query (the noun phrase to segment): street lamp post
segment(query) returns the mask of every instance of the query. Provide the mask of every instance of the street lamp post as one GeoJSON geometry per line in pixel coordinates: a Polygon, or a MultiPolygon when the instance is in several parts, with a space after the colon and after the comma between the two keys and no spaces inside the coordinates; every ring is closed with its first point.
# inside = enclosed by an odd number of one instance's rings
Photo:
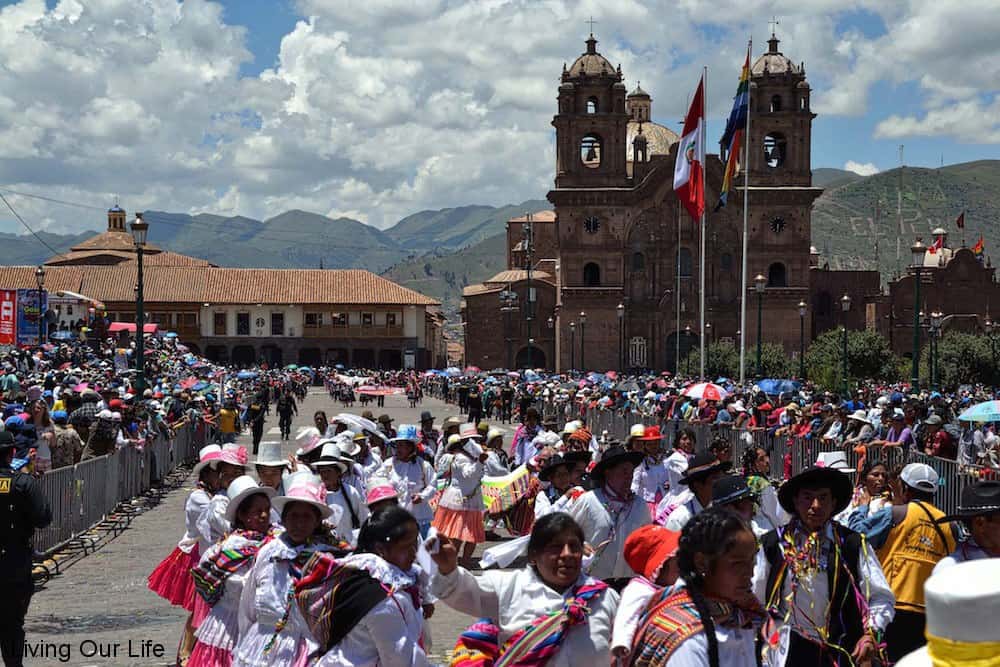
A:
{"type": "Polygon", "coordinates": [[[570,333],[570,371],[575,370],[575,334],[576,324],[574,320],[569,323],[570,333]]]}
{"type": "Polygon", "coordinates": [[[685,355],[686,359],[686,369],[685,371],[687,376],[690,377],[690,373],[691,351],[692,347],[690,344],[691,328],[689,325],[685,327],[685,339],[688,344],[687,354],[685,355]]]}
{"type": "Polygon", "coordinates": [[[940,377],[938,361],[938,345],[941,335],[941,329],[943,321],[943,313],[934,310],[930,315],[930,338],[931,346],[929,358],[930,364],[930,381],[932,390],[937,390],[940,383],[940,377]]]}
{"type": "Polygon", "coordinates": [[[580,366],[581,366],[581,370],[585,372],[586,367],[585,360],[585,326],[587,317],[585,312],[581,311],[579,315],[581,342],[581,353],[580,357],[581,361],[580,366]]]}
{"type": "Polygon", "coordinates": [[[145,388],[144,359],[144,319],[143,249],[146,243],[148,224],[142,219],[142,213],[136,213],[136,218],[130,225],[137,256],[136,314],[136,357],[135,361],[137,374],[136,381],[136,395],[140,401],[145,388]]]}
{"type": "Polygon", "coordinates": [[[848,345],[847,314],[851,307],[851,297],[846,294],[841,299],[841,304],[843,315],[842,364],[842,388],[844,400],[846,400],[849,392],[848,377],[848,345]]]}
{"type": "Polygon", "coordinates": [[[996,334],[998,329],[1000,329],[1000,323],[993,322],[987,314],[984,327],[990,345],[992,362],[993,376],[994,383],[996,380],[998,371],[997,367],[998,363],[998,359],[996,341],[996,334]]]}
{"type": "Polygon", "coordinates": [[[618,369],[620,372],[624,371],[624,347],[623,326],[625,310],[623,303],[618,303],[616,310],[618,318],[618,369]]]}
{"type": "Polygon", "coordinates": [[[798,310],[800,318],[800,339],[799,362],[799,379],[804,381],[805,377],[804,350],[804,322],[807,311],[807,305],[804,301],[800,301],[798,305],[798,310]]]}
{"type": "Polygon", "coordinates": [[[756,373],[758,378],[762,378],[762,306],[763,296],[767,282],[765,277],[758,273],[754,280],[755,288],[758,298],[757,331],[756,354],[756,373]]]}
{"type": "Polygon", "coordinates": [[[501,310],[504,314],[504,330],[506,354],[506,366],[509,371],[513,368],[512,337],[510,330],[510,319],[511,313],[517,310],[517,305],[518,297],[516,292],[507,289],[500,292],[501,310]]]}
{"type": "Polygon", "coordinates": [[[38,321],[38,344],[41,345],[46,341],[45,332],[45,314],[43,311],[43,290],[46,274],[43,266],[39,265],[36,269],[35,273],[37,288],[36,297],[37,295],[38,321]]]}
{"type": "Polygon", "coordinates": [[[911,249],[912,260],[911,265],[914,270],[913,339],[911,372],[911,383],[913,391],[919,391],[920,382],[919,373],[920,339],[920,295],[921,273],[927,248],[918,237],[911,249]]]}

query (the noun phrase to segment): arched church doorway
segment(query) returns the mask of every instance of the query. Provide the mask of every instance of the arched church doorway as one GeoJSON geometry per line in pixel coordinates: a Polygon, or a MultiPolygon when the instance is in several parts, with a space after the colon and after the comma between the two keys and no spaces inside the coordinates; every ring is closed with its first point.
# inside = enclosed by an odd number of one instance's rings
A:
{"type": "Polygon", "coordinates": [[[537,345],[521,347],[516,356],[515,363],[516,368],[546,368],[546,359],[544,351],[537,345]]]}
{"type": "MultiPolygon", "coordinates": [[[[685,357],[693,350],[698,349],[698,336],[692,331],[676,331],[668,335],[666,342],[665,361],[665,367],[672,373],[678,373],[677,363],[683,364],[679,371],[683,373],[688,373],[688,369],[683,367],[685,357]]],[[[692,371],[697,372],[697,367],[692,371]]]]}

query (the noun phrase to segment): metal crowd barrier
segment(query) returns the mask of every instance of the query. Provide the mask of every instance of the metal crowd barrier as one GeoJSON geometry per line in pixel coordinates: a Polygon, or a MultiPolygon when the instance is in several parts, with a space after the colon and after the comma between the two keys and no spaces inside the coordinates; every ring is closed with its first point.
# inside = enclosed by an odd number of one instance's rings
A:
{"type": "Polygon", "coordinates": [[[172,440],[160,436],[142,449],[127,447],[110,454],[46,472],[39,480],[43,494],[50,504],[53,516],[51,525],[34,533],[35,552],[48,553],[72,542],[113,513],[120,504],[141,495],[159,482],[177,466],[194,459],[199,446],[190,429],[180,429],[172,440]]]}
{"type": "MultiPolygon", "coordinates": [[[[849,465],[859,472],[866,462],[873,461],[884,463],[889,470],[913,462],[922,462],[931,466],[939,474],[939,488],[933,504],[947,514],[957,510],[963,488],[982,479],[1000,479],[1000,470],[987,467],[962,465],[954,460],[935,457],[897,447],[868,446],[859,451],[835,441],[813,438],[796,438],[774,435],[765,430],[734,429],[727,425],[694,424],[668,419],[660,423],[664,449],[672,449],[679,433],[688,429],[694,432],[697,450],[706,449],[715,437],[729,438],[733,465],[737,469],[747,448],[762,448],[768,453],[770,460],[770,474],[772,479],[783,480],[814,464],[821,452],[845,451],[849,465]]],[[[604,430],[613,439],[625,440],[633,424],[641,423],[649,425],[656,420],[639,414],[622,414],[615,410],[588,409],[585,421],[598,438],[604,430]]]]}

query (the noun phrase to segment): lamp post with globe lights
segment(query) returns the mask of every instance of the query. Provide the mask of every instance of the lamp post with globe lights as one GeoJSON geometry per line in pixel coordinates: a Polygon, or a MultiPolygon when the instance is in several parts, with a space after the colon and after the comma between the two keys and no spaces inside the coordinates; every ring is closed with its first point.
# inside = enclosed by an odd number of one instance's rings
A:
{"type": "Polygon", "coordinates": [[[848,378],[848,340],[847,319],[851,306],[852,301],[850,296],[846,294],[840,299],[843,316],[842,323],[843,330],[842,347],[842,388],[844,400],[847,399],[849,389],[848,378]]]}
{"type": "Polygon", "coordinates": [[[40,265],[36,268],[35,274],[37,289],[36,295],[37,299],[38,319],[38,345],[44,344],[46,339],[45,332],[45,325],[46,325],[43,301],[43,291],[46,274],[44,267],[40,265]]]}
{"type": "Polygon", "coordinates": [[[912,267],[914,271],[914,293],[913,316],[913,339],[911,369],[911,383],[913,391],[919,391],[920,382],[919,371],[920,341],[920,330],[921,326],[920,315],[920,298],[921,274],[927,249],[918,237],[911,248],[912,267]]]}
{"type": "Polygon", "coordinates": [[[618,368],[619,372],[624,372],[624,348],[623,327],[625,311],[625,307],[623,303],[619,303],[616,308],[616,311],[618,319],[618,368]]]}
{"type": "Polygon", "coordinates": [[[579,315],[580,332],[581,340],[581,350],[580,361],[581,371],[586,372],[585,355],[585,327],[587,319],[587,314],[582,310],[579,315]]]}
{"type": "Polygon", "coordinates": [[[807,304],[803,301],[798,302],[798,311],[800,318],[800,339],[799,362],[799,379],[804,381],[805,377],[804,348],[804,322],[807,311],[807,304]]]}
{"type": "Polygon", "coordinates": [[[762,307],[763,297],[767,282],[766,278],[761,274],[757,274],[754,279],[754,284],[758,299],[757,328],[756,359],[756,373],[759,380],[762,376],[762,307]]]}
{"type": "Polygon", "coordinates": [[[144,305],[143,252],[146,243],[149,224],[143,220],[142,213],[136,213],[136,218],[130,225],[137,256],[136,310],[136,357],[135,361],[137,374],[135,386],[136,390],[136,396],[141,397],[145,389],[144,356],[144,324],[145,320],[144,305]]]}

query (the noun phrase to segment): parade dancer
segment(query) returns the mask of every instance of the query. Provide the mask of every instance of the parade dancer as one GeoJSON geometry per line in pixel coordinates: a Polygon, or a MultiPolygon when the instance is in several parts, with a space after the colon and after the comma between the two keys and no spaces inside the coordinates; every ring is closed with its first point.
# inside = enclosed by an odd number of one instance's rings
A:
{"type": "Polygon", "coordinates": [[[434,511],[429,504],[437,490],[437,476],[433,467],[425,460],[417,456],[417,446],[420,436],[415,425],[401,424],[396,436],[389,441],[394,450],[394,455],[388,458],[372,477],[382,479],[395,488],[401,500],[401,506],[411,512],[418,524],[422,538],[426,538],[434,517],[434,511]]]}
{"type": "Polygon", "coordinates": [[[481,483],[486,455],[477,442],[479,438],[475,423],[461,424],[459,435],[449,438],[448,453],[439,464],[439,473],[448,476],[449,484],[443,492],[432,524],[442,536],[447,537],[462,551],[464,562],[470,562],[476,545],[485,541],[484,516],[485,507],[482,496],[481,483]]]}

